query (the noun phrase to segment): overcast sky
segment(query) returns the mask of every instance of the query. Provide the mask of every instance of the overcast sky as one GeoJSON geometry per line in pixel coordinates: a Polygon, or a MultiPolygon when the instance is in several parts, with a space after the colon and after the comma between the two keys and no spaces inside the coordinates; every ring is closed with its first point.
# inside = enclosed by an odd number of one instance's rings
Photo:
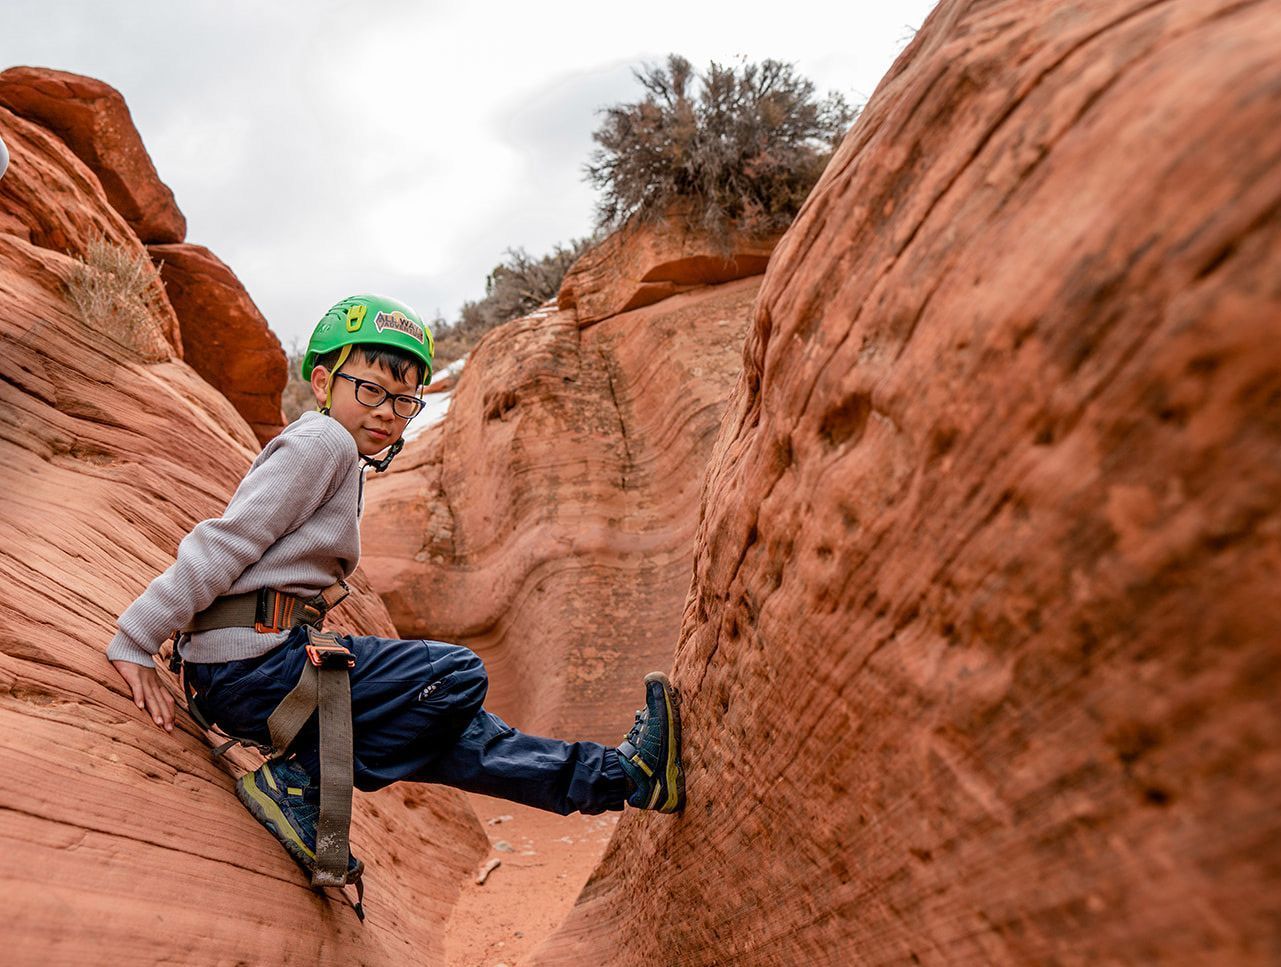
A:
{"type": "Polygon", "coordinates": [[[679,52],[697,65],[772,58],[792,62],[824,92],[837,89],[853,102],[865,101],[935,0],[710,4],[655,2],[639,5],[565,2],[417,3],[401,0],[357,2],[216,0],[5,0],[0,15],[0,66],[42,65],[99,77],[121,90],[158,169],[188,219],[188,240],[208,246],[236,272],[285,345],[305,337],[330,304],[358,291],[382,292],[452,321],[464,299],[482,297],[485,277],[510,245],[537,255],[592,228],[594,193],[582,179],[599,107],[640,97],[631,68],[679,52]]]}

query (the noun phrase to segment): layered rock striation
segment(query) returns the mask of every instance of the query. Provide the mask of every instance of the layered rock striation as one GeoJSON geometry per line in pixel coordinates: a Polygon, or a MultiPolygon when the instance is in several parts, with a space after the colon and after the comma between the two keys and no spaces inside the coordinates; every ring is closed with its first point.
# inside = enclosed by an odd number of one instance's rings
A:
{"type": "Polygon", "coordinates": [[[1271,963],[1281,949],[1279,892],[1281,681],[1281,340],[1281,22],[1266,2],[941,2],[878,89],[774,255],[756,304],[744,361],[708,470],[695,562],[673,673],[684,694],[689,803],[682,817],[628,814],[565,927],[542,950],[542,963],[626,964],[1077,963],[1271,963]]]}
{"type": "MultiPolygon", "coordinates": [[[[4,960],[9,963],[99,962],[104,952],[133,963],[345,960],[377,964],[441,958],[444,922],[462,876],[485,851],[486,841],[473,812],[454,791],[419,787],[356,796],[353,841],[370,869],[370,920],[362,930],[350,908],[314,893],[283,851],[237,802],[230,777],[211,762],[206,738],[183,712],[172,734],[161,732],[134,706],[123,681],[103,656],[117,616],[155,575],[171,564],[178,542],[197,521],[219,514],[258,449],[258,440],[232,405],[171,351],[142,356],[101,318],[85,318],[69,298],[89,242],[104,239],[146,260],[145,250],[86,165],[44,129],[0,108],[0,133],[14,159],[0,186],[0,479],[0,578],[5,590],[0,619],[0,885],[6,909],[4,960]]],[[[385,610],[358,571],[357,594],[337,612],[337,627],[394,635],[385,610]]],[[[150,329],[170,333],[174,317],[164,299],[151,303],[150,329]]]]}
{"type": "Polygon", "coordinates": [[[707,240],[666,247],[647,229],[639,251],[611,240],[568,275],[559,310],[555,304],[494,330],[474,349],[459,380],[447,419],[414,439],[384,479],[371,479],[364,525],[365,567],[402,634],[464,643],[482,655],[491,674],[488,706],[516,726],[541,733],[617,743],[632,724],[631,712],[643,702],[641,679],[648,670],[668,667],[689,582],[699,486],[725,400],[741,366],[741,344],[760,275],[724,282],[722,260],[708,255],[717,271],[702,282],[689,261],[681,292],[640,308],[621,311],[646,284],[640,280],[658,266],[712,251],[707,240]],[[582,308],[588,304],[616,307],[604,319],[582,308]]]}
{"type": "MultiPolygon", "coordinates": [[[[100,80],[46,68],[16,67],[0,72],[0,109],[31,124],[20,125],[21,137],[60,140],[84,166],[68,176],[72,183],[55,185],[36,171],[15,188],[13,211],[9,225],[0,220],[0,229],[14,231],[40,244],[126,275],[136,270],[125,262],[147,257],[146,245],[160,270],[164,288],[149,299],[148,311],[161,325],[157,336],[233,403],[263,445],[282,430],[281,397],[287,378],[286,357],[276,337],[233,272],[203,246],[183,244],[187,224],[169,188],[161,181],[120,93],[100,80]],[[111,226],[68,222],[86,217],[76,198],[84,183],[94,182],[117,218],[111,226]]],[[[142,340],[153,358],[169,354],[150,334],[142,340]]],[[[41,151],[29,154],[30,163],[40,168],[41,151]]]]}

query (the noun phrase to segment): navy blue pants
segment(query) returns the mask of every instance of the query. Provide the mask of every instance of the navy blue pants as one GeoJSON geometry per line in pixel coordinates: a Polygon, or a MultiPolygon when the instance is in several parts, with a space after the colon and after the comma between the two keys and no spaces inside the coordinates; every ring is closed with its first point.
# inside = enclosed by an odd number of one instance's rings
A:
{"type": "MultiPolygon", "coordinates": [[[[339,640],[355,654],[356,664],[350,674],[353,723],[354,786],[368,792],[400,780],[439,783],[563,814],[623,809],[627,783],[615,749],[590,741],[568,742],[521,733],[482,707],[489,681],[481,659],[466,647],[427,640],[386,639],[374,636],[340,636],[339,640]]],[[[299,680],[305,660],[306,630],[300,627],[282,644],[261,657],[216,664],[185,663],[185,673],[196,692],[200,711],[229,734],[269,744],[268,716],[299,680]]],[[[289,749],[314,778],[319,776],[318,715],[313,715],[289,749]]]]}

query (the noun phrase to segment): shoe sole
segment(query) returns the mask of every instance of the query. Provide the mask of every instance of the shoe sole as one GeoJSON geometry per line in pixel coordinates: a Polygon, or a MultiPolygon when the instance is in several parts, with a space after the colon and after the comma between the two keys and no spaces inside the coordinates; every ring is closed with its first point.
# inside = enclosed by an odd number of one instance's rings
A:
{"type": "MultiPolygon", "coordinates": [[[[273,799],[262,791],[254,780],[256,773],[250,772],[236,781],[236,795],[253,817],[271,833],[305,874],[310,878],[316,866],[315,854],[297,834],[273,799]]],[[[348,882],[352,882],[363,874],[363,861],[353,858],[355,866],[348,873],[348,882]]]]}
{"type": "Polygon", "coordinates": [[[685,785],[683,768],[680,761],[681,733],[679,706],[681,701],[679,692],[663,672],[650,672],[644,679],[646,686],[653,681],[661,685],[667,722],[667,741],[663,750],[663,781],[656,784],[653,796],[648,807],[664,813],[680,812],[685,806],[685,785]]]}

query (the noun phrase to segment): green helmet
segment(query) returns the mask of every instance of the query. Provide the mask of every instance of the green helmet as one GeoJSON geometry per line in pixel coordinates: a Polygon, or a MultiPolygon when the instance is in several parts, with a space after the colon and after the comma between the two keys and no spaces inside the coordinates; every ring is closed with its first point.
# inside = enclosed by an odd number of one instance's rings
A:
{"type": "MultiPolygon", "coordinates": [[[[417,313],[408,305],[384,296],[364,294],[346,298],[331,308],[313,330],[302,364],[302,379],[309,381],[317,359],[336,348],[361,344],[373,344],[400,349],[421,360],[424,365],[423,386],[431,381],[434,350],[434,336],[417,313]]],[[[335,371],[345,362],[350,349],[339,358],[335,371]]]]}

